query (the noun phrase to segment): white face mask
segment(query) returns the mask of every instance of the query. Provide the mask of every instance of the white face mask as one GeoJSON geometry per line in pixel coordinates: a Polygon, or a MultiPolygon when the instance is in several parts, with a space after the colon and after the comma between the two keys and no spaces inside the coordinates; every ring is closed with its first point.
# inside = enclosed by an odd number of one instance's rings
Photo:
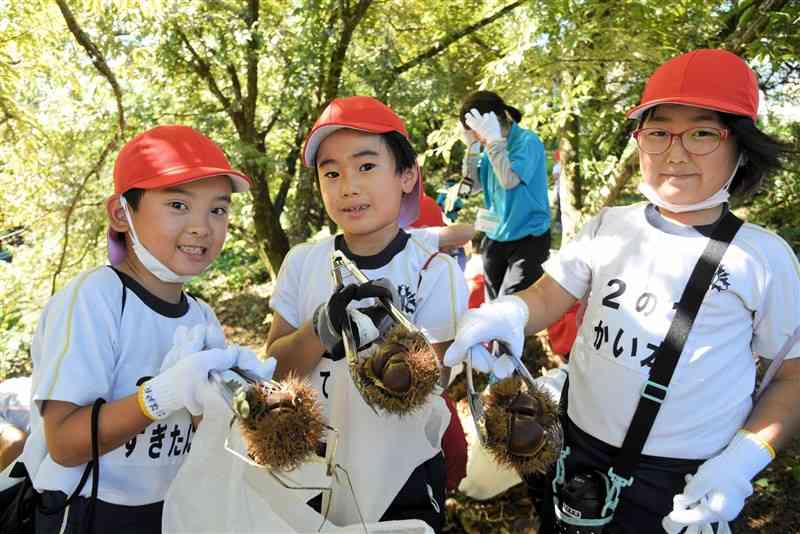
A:
{"type": "Polygon", "coordinates": [[[674,213],[680,213],[703,210],[718,206],[728,201],[730,195],[728,190],[738,170],[745,162],[744,154],[740,153],[731,175],[720,190],[703,200],[693,204],[681,205],[672,203],[662,199],[653,187],[645,181],[641,182],[638,189],[651,203],[658,207],[674,213]]]}
{"type": "Polygon", "coordinates": [[[175,273],[162,263],[145,248],[139,240],[133,225],[131,216],[128,210],[128,204],[124,196],[120,196],[120,202],[123,209],[131,231],[128,234],[131,238],[133,250],[139,260],[146,269],[157,278],[163,282],[170,283],[186,283],[192,279],[195,275],[180,275],[175,273]]]}

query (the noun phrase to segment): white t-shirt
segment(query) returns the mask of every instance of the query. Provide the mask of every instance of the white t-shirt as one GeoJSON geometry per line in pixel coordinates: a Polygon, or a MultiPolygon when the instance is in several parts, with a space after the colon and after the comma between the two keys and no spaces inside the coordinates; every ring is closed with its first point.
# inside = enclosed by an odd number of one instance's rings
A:
{"type": "Polygon", "coordinates": [[[473,253],[467,261],[465,267],[464,272],[464,276],[466,280],[470,280],[478,276],[485,274],[484,271],[482,255],[479,253],[473,253]]]}
{"type": "MultiPolygon", "coordinates": [[[[41,316],[31,347],[34,369],[31,420],[32,432],[23,452],[23,460],[37,490],[59,490],[71,496],[86,466],[66,467],[56,464],[47,452],[40,411],[44,400],[57,400],[89,407],[99,396],[110,402],[134,394],[145,379],[158,374],[164,357],[172,347],[174,332],[178,325],[190,326],[217,319],[206,304],[184,294],[179,304],[172,304],[155,297],[131,278],[108,267],[102,267],[81,274],[50,299],[41,316]]],[[[98,499],[115,504],[137,506],[161,501],[189,450],[193,431],[188,411],[180,410],[166,419],[154,422],[125,444],[101,456],[98,499]]],[[[91,495],[91,477],[80,495],[91,495]]]]}
{"type": "MultiPolygon", "coordinates": [[[[273,310],[278,313],[295,329],[311,318],[316,308],[330,298],[335,286],[331,271],[331,256],[335,249],[342,250],[371,279],[386,277],[396,286],[401,301],[399,306],[423,332],[431,343],[451,341],[455,336],[458,319],[466,308],[467,290],[461,271],[454,259],[445,254],[435,254],[438,250],[431,248],[431,233],[401,231],[382,253],[374,256],[356,256],[348,251],[341,235],[328,237],[316,242],[306,243],[293,247],[282,264],[270,302],[273,310]]],[[[320,400],[326,419],[329,414],[328,399],[335,362],[326,353],[310,376],[313,385],[321,393],[320,400]]],[[[374,299],[366,299],[350,305],[359,307],[375,305],[374,299]]],[[[355,278],[345,278],[344,284],[356,283],[355,278]]]]}
{"type": "MultiPolygon", "coordinates": [[[[575,341],[570,360],[569,416],[581,429],[611,445],[621,446],[652,364],[652,352],[662,342],[674,316],[673,304],[679,301],[691,273],[709,240],[697,229],[665,220],[652,205],[642,203],[631,206],[606,209],[586,224],[577,237],[543,265],[546,272],[577,299],[590,294],[586,314],[575,341]]],[[[644,449],[643,454],[677,458],[702,459],[710,457],[726,446],[749,415],[756,371],[754,354],[772,359],[800,323],[800,265],[790,248],[780,237],[753,224],[744,224],[726,251],[688,337],[668,391],[644,449]]],[[[787,358],[800,357],[800,343],[788,352],[787,358]]]]}

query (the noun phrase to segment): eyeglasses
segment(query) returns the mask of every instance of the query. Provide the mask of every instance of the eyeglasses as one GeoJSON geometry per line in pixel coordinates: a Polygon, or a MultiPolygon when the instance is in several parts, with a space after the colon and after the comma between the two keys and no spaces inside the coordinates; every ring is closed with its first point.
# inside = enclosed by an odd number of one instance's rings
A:
{"type": "Polygon", "coordinates": [[[729,130],[711,127],[699,127],[688,129],[678,133],[673,133],[663,128],[644,128],[634,131],[633,135],[640,149],[647,154],[654,155],[662,154],[669,150],[675,138],[679,139],[684,149],[690,154],[698,156],[710,154],[718,148],[723,140],[727,139],[729,135],[729,130]]]}

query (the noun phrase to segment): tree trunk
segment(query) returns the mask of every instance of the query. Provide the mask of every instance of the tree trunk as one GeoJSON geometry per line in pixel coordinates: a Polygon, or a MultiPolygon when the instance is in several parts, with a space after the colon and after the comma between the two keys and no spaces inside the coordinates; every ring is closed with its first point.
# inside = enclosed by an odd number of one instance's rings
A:
{"type": "Polygon", "coordinates": [[[562,246],[575,237],[581,221],[582,199],[582,180],[580,170],[579,137],[580,124],[578,115],[571,114],[565,123],[562,129],[559,146],[561,169],[559,181],[559,188],[562,230],[562,246]]]}
{"type": "Polygon", "coordinates": [[[580,156],[579,146],[580,140],[580,119],[576,113],[575,106],[568,94],[568,89],[572,86],[573,80],[571,74],[565,71],[561,74],[562,92],[562,105],[571,111],[562,125],[558,150],[560,155],[561,169],[561,175],[558,181],[559,203],[561,210],[561,246],[569,242],[576,234],[581,221],[581,210],[583,206],[583,184],[581,179],[580,156]]]}
{"type": "Polygon", "coordinates": [[[266,265],[271,278],[275,281],[279,269],[289,249],[289,241],[280,223],[279,215],[276,211],[269,197],[268,183],[262,169],[245,166],[245,171],[253,180],[251,191],[254,206],[253,219],[258,247],[258,253],[261,260],[266,265]]]}

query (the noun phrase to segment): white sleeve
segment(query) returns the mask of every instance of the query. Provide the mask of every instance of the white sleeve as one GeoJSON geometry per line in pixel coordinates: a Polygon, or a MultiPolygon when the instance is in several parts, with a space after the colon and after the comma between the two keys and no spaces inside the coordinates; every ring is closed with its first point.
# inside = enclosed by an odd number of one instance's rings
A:
{"type": "Polygon", "coordinates": [[[605,209],[586,223],[574,239],[565,245],[554,255],[549,258],[542,266],[545,272],[574,297],[581,300],[590,288],[592,273],[591,254],[593,241],[598,231],[605,213],[605,209]]]}
{"type": "Polygon", "coordinates": [[[434,343],[449,341],[455,338],[458,321],[467,308],[468,290],[461,270],[453,258],[445,254],[437,254],[431,261],[429,266],[422,273],[417,295],[422,297],[420,307],[414,315],[414,322],[423,332],[429,340],[434,343]]]}
{"type": "Polygon", "coordinates": [[[426,227],[422,228],[405,229],[422,247],[427,252],[432,255],[439,250],[440,236],[440,232],[443,227],[426,227]]]}
{"type": "MultiPolygon", "coordinates": [[[[766,253],[765,260],[768,262],[765,269],[766,278],[761,301],[754,314],[754,329],[752,347],[754,353],[769,359],[775,356],[800,325],[800,263],[786,242],[776,235],[761,251],[766,253]]],[[[786,355],[786,359],[800,357],[800,342],[795,342],[786,355]]]]}
{"type": "Polygon", "coordinates": [[[299,328],[301,322],[300,313],[300,301],[299,296],[304,254],[299,253],[304,245],[299,245],[292,248],[284,259],[278,274],[270,301],[270,308],[277,313],[294,328],[299,328]]]}
{"type": "Polygon", "coordinates": [[[56,400],[69,402],[81,406],[91,405],[98,397],[108,398],[112,388],[118,350],[118,322],[121,310],[121,283],[118,292],[102,292],[99,287],[84,287],[83,283],[90,273],[85,273],[51,299],[42,315],[31,349],[34,362],[34,384],[32,399],[38,404],[44,400],[56,400]]]}

